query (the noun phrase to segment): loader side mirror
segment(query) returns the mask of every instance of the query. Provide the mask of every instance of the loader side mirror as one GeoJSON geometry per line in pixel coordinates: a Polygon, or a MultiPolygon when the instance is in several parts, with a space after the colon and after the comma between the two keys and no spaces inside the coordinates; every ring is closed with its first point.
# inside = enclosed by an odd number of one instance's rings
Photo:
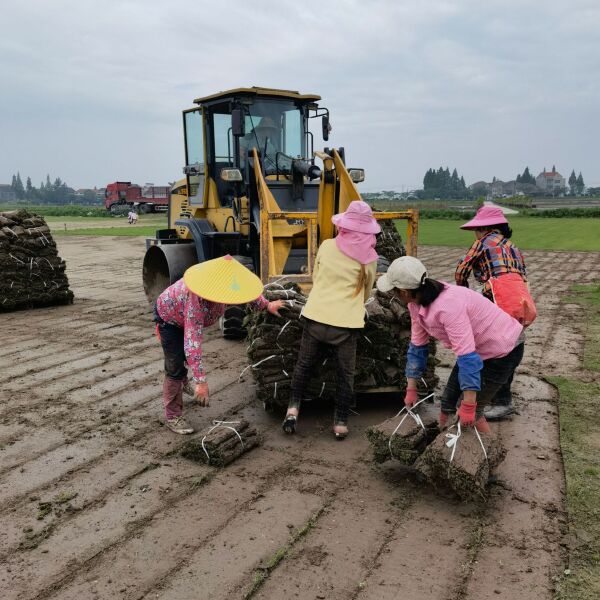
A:
{"type": "Polygon", "coordinates": [[[354,183],[360,183],[364,181],[365,179],[365,173],[364,169],[355,168],[351,168],[347,170],[350,176],[350,177],[354,183]]]}
{"type": "Polygon", "coordinates": [[[322,131],[323,139],[324,141],[328,141],[329,137],[329,133],[331,130],[331,126],[329,120],[329,114],[328,116],[327,114],[322,116],[322,131]]]}
{"type": "Polygon", "coordinates": [[[232,110],[231,114],[232,122],[232,132],[233,136],[240,137],[245,135],[245,122],[244,115],[242,109],[237,108],[232,110]]]}

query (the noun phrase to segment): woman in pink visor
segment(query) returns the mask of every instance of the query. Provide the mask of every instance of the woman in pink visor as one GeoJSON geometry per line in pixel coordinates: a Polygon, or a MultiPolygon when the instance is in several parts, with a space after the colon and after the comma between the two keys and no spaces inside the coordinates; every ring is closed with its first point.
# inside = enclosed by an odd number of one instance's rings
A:
{"type": "Polygon", "coordinates": [[[380,232],[380,227],[374,218],[370,206],[362,201],[352,201],[346,212],[332,216],[332,220],[337,229],[337,236],[322,243],[317,254],[313,271],[313,287],[302,313],[304,328],[298,357],[293,376],[291,390],[292,394],[283,426],[284,432],[291,434],[295,432],[300,406],[312,373],[324,348],[332,346],[337,364],[337,377],[333,431],[337,439],[344,439],[348,433],[347,422],[349,405],[353,397],[357,338],[365,323],[365,302],[369,297],[375,280],[378,254],[375,250],[376,234],[380,232]]]}
{"type": "MultiPolygon", "coordinates": [[[[522,252],[510,241],[512,231],[500,207],[487,205],[480,208],[473,219],[461,226],[462,229],[474,231],[475,240],[465,257],[456,267],[455,280],[457,285],[469,287],[468,280],[472,271],[476,281],[483,286],[482,294],[519,321],[524,326],[529,325],[535,317],[535,306],[527,289],[526,267],[522,252]]],[[[514,412],[511,389],[512,375],[509,380],[500,390],[494,399],[494,403],[486,408],[485,415],[488,420],[501,420],[514,412]]]]}

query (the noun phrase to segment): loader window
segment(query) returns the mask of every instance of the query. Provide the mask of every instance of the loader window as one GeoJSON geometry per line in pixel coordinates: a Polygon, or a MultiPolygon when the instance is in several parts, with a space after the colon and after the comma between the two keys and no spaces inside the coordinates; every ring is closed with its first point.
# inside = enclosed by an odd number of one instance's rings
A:
{"type": "Polygon", "coordinates": [[[231,129],[232,125],[231,114],[223,114],[215,113],[213,117],[214,123],[214,159],[216,163],[226,163],[232,167],[233,153],[233,138],[231,129]]]}
{"type": "Polygon", "coordinates": [[[186,158],[186,166],[184,170],[187,182],[189,203],[193,206],[203,206],[204,198],[205,179],[204,174],[204,147],[202,113],[199,109],[189,110],[184,112],[184,126],[186,158]]]}
{"type": "Polygon", "coordinates": [[[260,150],[264,169],[266,174],[276,174],[277,153],[283,153],[294,158],[304,156],[305,140],[303,115],[301,109],[295,105],[292,101],[268,99],[258,99],[249,106],[245,121],[246,135],[240,139],[240,159],[242,166],[245,162],[245,158],[251,148],[255,147],[260,150]]]}

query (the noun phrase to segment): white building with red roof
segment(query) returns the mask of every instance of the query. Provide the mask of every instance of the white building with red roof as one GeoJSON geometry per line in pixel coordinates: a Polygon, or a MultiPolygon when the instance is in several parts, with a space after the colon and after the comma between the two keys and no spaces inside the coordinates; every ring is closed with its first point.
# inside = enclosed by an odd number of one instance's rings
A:
{"type": "Polygon", "coordinates": [[[552,171],[547,171],[544,169],[536,178],[536,185],[545,192],[553,194],[562,192],[566,186],[565,178],[561,174],[557,172],[555,167],[553,165],[552,171]]]}

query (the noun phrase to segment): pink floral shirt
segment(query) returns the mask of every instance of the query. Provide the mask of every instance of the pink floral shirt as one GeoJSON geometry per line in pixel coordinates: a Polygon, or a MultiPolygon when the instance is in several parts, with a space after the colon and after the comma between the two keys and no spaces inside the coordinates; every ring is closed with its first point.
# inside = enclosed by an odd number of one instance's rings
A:
{"type": "MultiPolygon", "coordinates": [[[[205,373],[202,358],[202,345],[204,328],[214,324],[224,313],[225,305],[206,300],[191,292],[186,286],[182,278],[162,292],[156,302],[158,314],[165,322],[182,328],[184,332],[184,350],[187,362],[192,372],[193,378],[198,381],[205,381],[205,373]]],[[[265,309],[270,303],[261,295],[257,300],[249,304],[254,308],[265,309]]]]}

